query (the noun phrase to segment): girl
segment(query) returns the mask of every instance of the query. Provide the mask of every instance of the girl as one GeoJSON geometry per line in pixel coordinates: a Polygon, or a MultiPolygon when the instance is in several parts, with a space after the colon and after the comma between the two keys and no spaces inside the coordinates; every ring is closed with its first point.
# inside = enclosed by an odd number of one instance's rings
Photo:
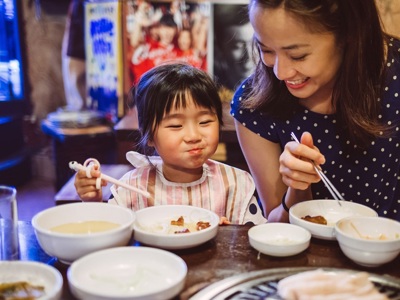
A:
{"type": "Polygon", "coordinates": [[[289,207],[302,200],[333,198],[320,180],[310,161],[321,164],[325,173],[345,199],[366,205],[377,211],[379,215],[400,220],[400,190],[399,186],[400,158],[400,40],[383,33],[375,0],[331,0],[327,1],[291,0],[251,0],[249,6],[249,17],[255,32],[254,37],[255,48],[260,59],[253,75],[239,87],[233,101],[231,113],[234,117],[239,141],[256,184],[257,190],[269,221],[287,221],[289,207]],[[292,131],[300,140],[300,145],[290,139],[292,131]]]}
{"type": "MultiPolygon", "coordinates": [[[[127,159],[136,168],[123,176],[121,180],[129,184],[149,192],[152,196],[148,198],[121,187],[113,186],[111,190],[114,198],[109,201],[136,210],[150,206],[166,204],[182,204],[202,207],[214,211],[222,218],[226,218],[226,223],[243,224],[250,222],[258,224],[266,222],[254,196],[255,186],[249,173],[209,159],[216,151],[219,140],[219,130],[222,123],[222,105],[215,82],[203,71],[183,63],[173,63],[156,66],[141,77],[133,94],[133,99],[138,111],[139,128],[142,136],[140,147],[144,155],[134,152],[127,152],[127,159]],[[155,153],[159,156],[149,156],[155,153]]],[[[101,190],[96,190],[95,182],[101,173],[93,168],[92,173],[93,178],[87,178],[85,171],[78,171],[74,184],[81,199],[85,201],[102,201],[101,190]]]]}

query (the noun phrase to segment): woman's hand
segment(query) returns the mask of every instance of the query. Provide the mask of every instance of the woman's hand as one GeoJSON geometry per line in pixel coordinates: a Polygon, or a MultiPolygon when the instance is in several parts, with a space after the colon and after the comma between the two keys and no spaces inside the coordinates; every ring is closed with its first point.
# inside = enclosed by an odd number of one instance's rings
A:
{"type": "MultiPolygon", "coordinates": [[[[85,170],[81,170],[76,173],[74,184],[77,192],[82,201],[93,202],[102,202],[102,189],[96,189],[96,181],[101,175],[101,173],[98,166],[96,164],[91,170],[91,174],[92,178],[88,178],[85,170]]],[[[102,179],[101,184],[102,187],[107,185],[107,181],[103,180],[102,179]]]]}
{"type": "Polygon", "coordinates": [[[314,145],[311,133],[305,132],[302,135],[299,143],[292,141],[286,144],[283,152],[280,156],[280,166],[279,170],[283,181],[287,186],[296,189],[305,190],[309,188],[312,183],[320,182],[320,176],[317,174],[311,161],[313,161],[318,165],[325,163],[325,158],[314,145]]]}

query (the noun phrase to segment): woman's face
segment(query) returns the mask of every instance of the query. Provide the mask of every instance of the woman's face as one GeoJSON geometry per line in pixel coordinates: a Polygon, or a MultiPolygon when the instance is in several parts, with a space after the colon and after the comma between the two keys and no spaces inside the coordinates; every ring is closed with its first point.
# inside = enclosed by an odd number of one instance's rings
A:
{"type": "Polygon", "coordinates": [[[331,33],[324,33],[310,32],[304,24],[296,19],[282,8],[273,9],[260,7],[255,5],[250,9],[250,20],[254,28],[256,41],[258,45],[261,59],[266,66],[273,68],[275,76],[286,84],[289,91],[296,97],[300,98],[301,103],[310,109],[317,107],[322,103],[330,103],[333,88],[337,73],[342,60],[342,51],[340,46],[336,43],[335,36],[331,33]]]}

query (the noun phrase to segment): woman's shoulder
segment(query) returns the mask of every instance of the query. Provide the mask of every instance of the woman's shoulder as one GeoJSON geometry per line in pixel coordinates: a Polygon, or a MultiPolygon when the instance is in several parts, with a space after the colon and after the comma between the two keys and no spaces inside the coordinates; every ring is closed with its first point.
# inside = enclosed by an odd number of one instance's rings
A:
{"type": "Polygon", "coordinates": [[[242,81],[236,88],[233,98],[233,102],[237,101],[235,100],[240,100],[245,99],[247,98],[250,91],[251,91],[252,81],[252,76],[249,76],[249,77],[242,81]]]}

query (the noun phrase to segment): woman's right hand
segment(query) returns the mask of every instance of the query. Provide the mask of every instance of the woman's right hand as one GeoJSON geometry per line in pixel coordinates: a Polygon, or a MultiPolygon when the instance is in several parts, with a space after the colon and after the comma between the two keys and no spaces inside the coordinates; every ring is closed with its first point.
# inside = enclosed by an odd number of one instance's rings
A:
{"type": "MultiPolygon", "coordinates": [[[[75,178],[74,184],[77,192],[82,201],[87,202],[102,202],[102,189],[96,189],[96,180],[101,177],[101,173],[98,166],[96,164],[91,170],[91,174],[92,178],[87,177],[86,171],[81,170],[76,173],[75,178]]],[[[101,180],[101,185],[102,187],[107,185],[107,182],[105,180],[101,180]]]]}
{"type": "Polygon", "coordinates": [[[320,182],[320,178],[315,170],[311,161],[314,161],[318,165],[325,163],[325,158],[314,145],[312,135],[305,131],[301,136],[300,143],[293,141],[287,143],[279,159],[280,165],[279,171],[280,171],[283,181],[287,186],[295,189],[304,190],[308,189],[312,183],[320,182]]]}

